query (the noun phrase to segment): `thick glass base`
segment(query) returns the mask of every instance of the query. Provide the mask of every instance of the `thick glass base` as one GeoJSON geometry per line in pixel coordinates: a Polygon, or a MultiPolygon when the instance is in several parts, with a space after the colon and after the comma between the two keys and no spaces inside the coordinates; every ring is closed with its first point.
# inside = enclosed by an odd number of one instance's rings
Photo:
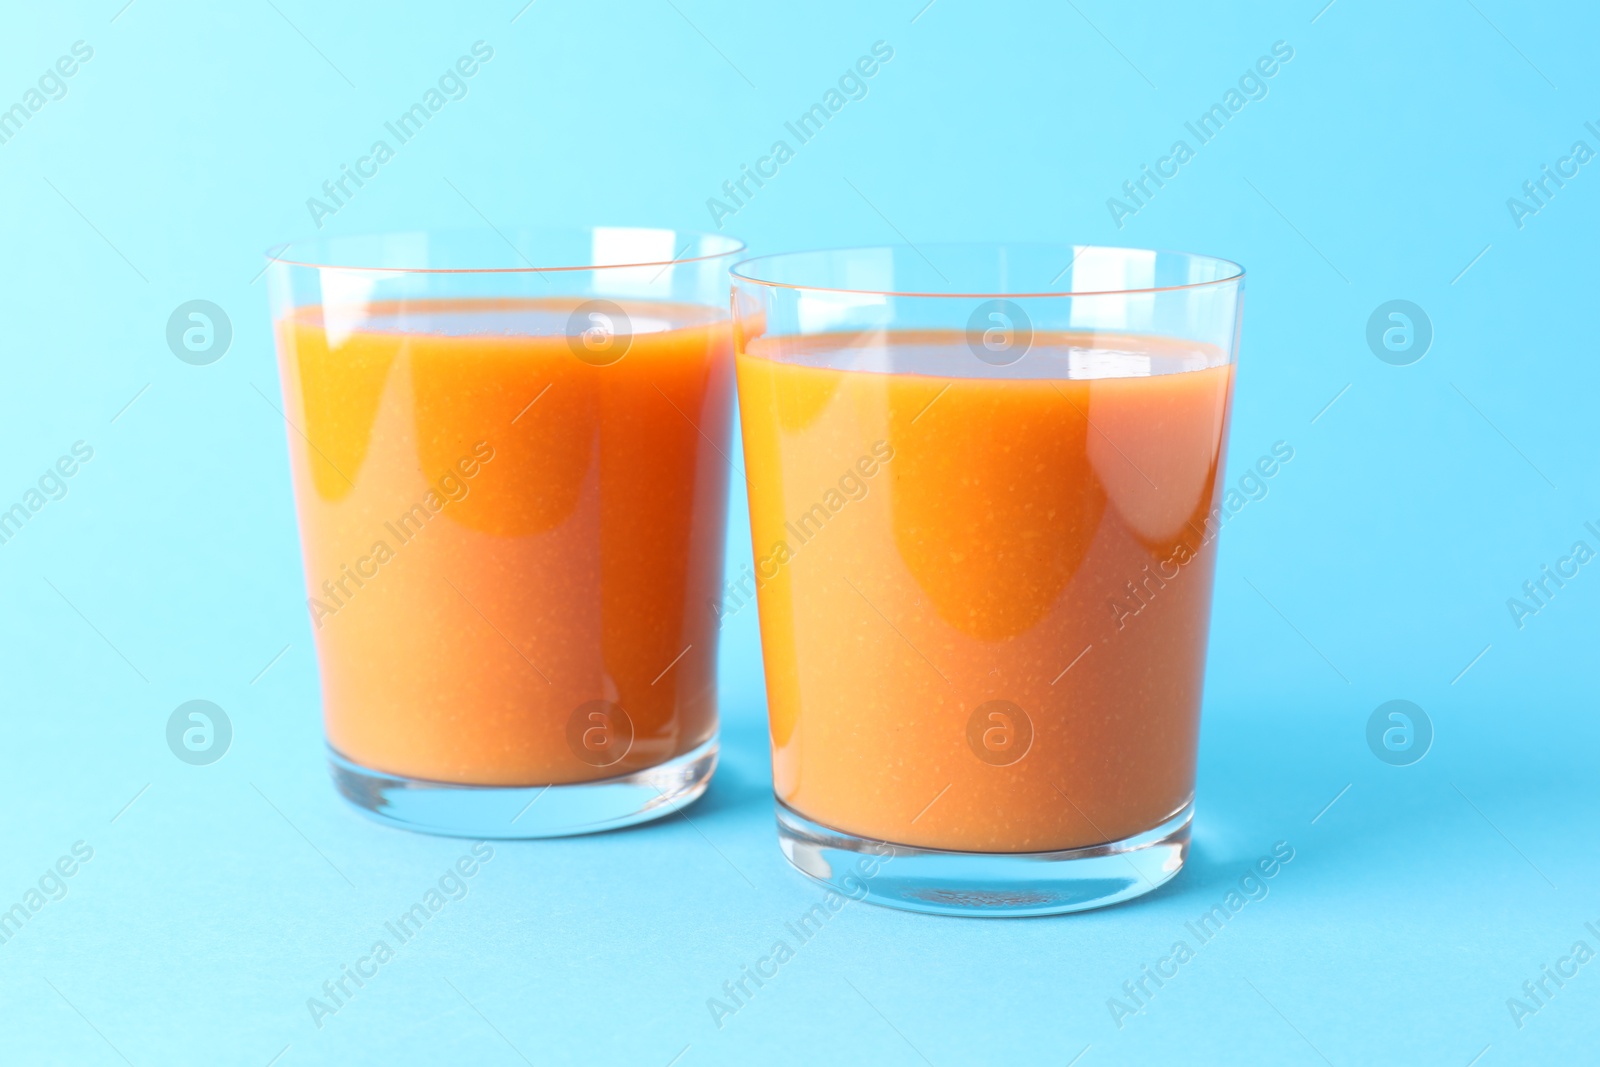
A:
{"type": "Polygon", "coordinates": [[[401,777],[366,768],[329,749],[330,772],[340,793],[364,813],[384,823],[426,833],[484,839],[524,839],[576,835],[614,829],[662,818],[692,803],[706,791],[717,761],[718,741],[715,735],[702,745],[663,764],[623,776],[595,781],[545,786],[476,786],[401,777]]]}
{"type": "Polygon", "coordinates": [[[1118,841],[1055,852],[987,854],[929,849],[863,838],[815,823],[777,800],[779,844],[791,864],[803,873],[851,897],[884,906],[925,913],[974,917],[1027,917],[1080,911],[1122,902],[1150,892],[1174,877],[1183,866],[1189,846],[1193,800],[1150,831],[1118,841]]]}

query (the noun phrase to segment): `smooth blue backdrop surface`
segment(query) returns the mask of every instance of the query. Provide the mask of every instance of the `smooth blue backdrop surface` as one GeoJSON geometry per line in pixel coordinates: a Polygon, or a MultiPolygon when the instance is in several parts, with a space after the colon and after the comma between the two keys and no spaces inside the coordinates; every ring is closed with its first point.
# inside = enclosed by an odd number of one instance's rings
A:
{"type": "MultiPolygon", "coordinates": [[[[1588,5],[1471,0],[1187,4],[836,2],[781,7],[710,0],[507,0],[471,5],[107,0],[0,9],[0,108],[17,101],[78,40],[94,54],[0,149],[0,503],[10,505],[80,439],[95,455],[0,551],[1,908],[23,896],[79,840],[94,854],[0,951],[5,1063],[289,1065],[344,1062],[795,1063],[1528,1063],[1590,1057],[1600,1030],[1600,962],[1584,966],[1519,1026],[1506,1002],[1600,923],[1594,849],[1599,565],[1590,564],[1519,628],[1506,602],[1600,524],[1594,320],[1600,163],[1587,163],[1519,226],[1506,202],[1580,140],[1600,151],[1595,12],[1588,5]],[[1194,854],[1181,878],[1140,903],[1078,916],[1007,923],[926,918],[850,904],[720,1028],[706,1005],[821,895],[783,862],[774,841],[755,612],[737,616],[723,645],[724,765],[689,817],[603,837],[497,846],[463,899],[451,903],[319,1029],[306,1007],[469,847],[374,826],[340,803],[324,777],[314,654],[305,606],[264,291],[261,250],[314,229],[305,202],[479,39],[495,58],[327,224],[329,231],[564,222],[709,227],[706,203],[880,39],[895,58],[725,226],[760,250],[939,239],[1061,240],[1197,250],[1237,259],[1251,270],[1230,462],[1233,478],[1280,440],[1296,455],[1224,533],[1209,669],[1194,854]],[[1116,1021],[1108,1004],[1280,840],[1296,858],[1133,1017],[1116,1021]],[[1106,202],[1177,139],[1279,40],[1295,57],[1120,228],[1106,202]],[[195,768],[172,758],[163,734],[173,708],[197,697],[225,707],[236,733],[223,761],[195,768]],[[1424,707],[1437,734],[1426,758],[1401,769],[1376,760],[1364,738],[1372,709],[1399,697],[1424,707]],[[166,348],[168,314],[191,298],[226,308],[235,338],[221,362],[191,367],[166,348]],[[1424,307],[1435,337],[1421,362],[1393,367],[1367,348],[1367,317],[1391,298],[1424,307]]],[[[742,496],[733,502],[732,560],[749,551],[742,496]]]]}

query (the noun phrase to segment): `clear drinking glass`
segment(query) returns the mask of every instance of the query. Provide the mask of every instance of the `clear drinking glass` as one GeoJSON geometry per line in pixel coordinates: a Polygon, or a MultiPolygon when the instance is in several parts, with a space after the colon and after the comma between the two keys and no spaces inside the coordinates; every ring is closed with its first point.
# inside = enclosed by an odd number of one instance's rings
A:
{"type": "Polygon", "coordinates": [[[780,843],[796,868],[854,895],[909,910],[970,915],[1042,915],[1115,903],[1154,889],[1182,868],[1189,839],[1203,674],[1243,274],[1233,262],[1186,254],[1063,245],[927,245],[797,253],[746,260],[733,268],[736,363],[755,556],[753,570],[728,593],[758,599],[767,684],[780,843]]]}
{"type": "Polygon", "coordinates": [[[717,754],[715,597],[722,581],[732,382],[726,269],[743,244],[728,238],[648,229],[599,229],[413,233],[308,242],[275,251],[269,283],[291,461],[333,777],[348,800],[381,819],[419,830],[482,837],[538,837],[606,829],[659,817],[697,798],[707,786],[717,754]]]}

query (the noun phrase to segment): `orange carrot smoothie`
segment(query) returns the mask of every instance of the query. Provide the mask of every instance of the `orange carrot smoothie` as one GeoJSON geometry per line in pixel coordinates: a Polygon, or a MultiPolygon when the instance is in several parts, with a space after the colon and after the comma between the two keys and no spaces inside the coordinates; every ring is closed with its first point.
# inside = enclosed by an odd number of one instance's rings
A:
{"type": "Polygon", "coordinates": [[[728,466],[732,347],[725,311],[683,304],[623,302],[615,346],[599,357],[567,332],[580,298],[404,301],[295,309],[276,324],[310,606],[321,669],[327,738],[350,761],[388,774],[453,783],[515,786],[593,781],[657,766],[706,742],[716,733],[716,626],[705,605],[720,587],[728,466]]]}
{"type": "Polygon", "coordinates": [[[755,338],[736,354],[773,748],[775,791],[780,801],[817,823],[858,836],[926,848],[991,853],[1056,851],[1126,838],[1162,824],[1192,800],[1215,544],[1214,523],[1233,374],[1224,352],[1194,343],[1110,334],[1037,333],[1025,361],[1001,368],[976,361],[960,331],[878,331],[861,334],[755,338]]]}

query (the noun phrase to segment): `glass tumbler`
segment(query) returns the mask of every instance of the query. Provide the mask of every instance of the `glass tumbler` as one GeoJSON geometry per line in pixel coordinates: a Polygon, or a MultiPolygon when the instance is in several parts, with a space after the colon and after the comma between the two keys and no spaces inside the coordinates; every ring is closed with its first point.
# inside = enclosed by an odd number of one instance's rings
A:
{"type": "Polygon", "coordinates": [[[780,845],[796,868],[851,895],[910,910],[967,915],[1043,915],[1115,903],[1152,890],[1178,873],[1187,853],[1223,469],[1244,271],[1228,261],[1186,254],[1066,245],[925,245],[795,253],[746,260],[733,267],[735,355],[754,547],[753,569],[725,594],[759,601],[780,845]]]}
{"type": "Polygon", "coordinates": [[[379,819],[418,830],[490,838],[553,836],[607,829],[661,817],[703,794],[717,760],[716,618],[708,608],[722,582],[732,385],[727,268],[743,245],[729,238],[650,229],[597,229],[411,233],[316,241],[276,249],[268,269],[310,615],[321,672],[324,719],[333,779],[346,799],[379,819]]]}

